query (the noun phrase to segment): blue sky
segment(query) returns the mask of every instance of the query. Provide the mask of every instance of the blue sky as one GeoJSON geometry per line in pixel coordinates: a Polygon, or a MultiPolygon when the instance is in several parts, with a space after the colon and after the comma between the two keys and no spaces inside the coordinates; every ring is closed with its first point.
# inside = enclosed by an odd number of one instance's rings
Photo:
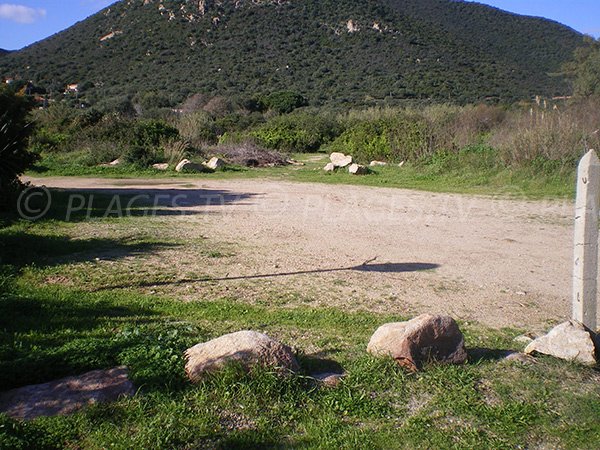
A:
{"type": "MultiPolygon", "coordinates": [[[[78,21],[82,20],[114,2],[114,0],[10,0],[6,1],[0,0],[0,48],[15,50],[45,38],[72,25],[78,21]]],[[[600,0],[479,0],[478,2],[487,4],[516,13],[549,18],[565,24],[579,31],[600,38],[600,0]]]]}

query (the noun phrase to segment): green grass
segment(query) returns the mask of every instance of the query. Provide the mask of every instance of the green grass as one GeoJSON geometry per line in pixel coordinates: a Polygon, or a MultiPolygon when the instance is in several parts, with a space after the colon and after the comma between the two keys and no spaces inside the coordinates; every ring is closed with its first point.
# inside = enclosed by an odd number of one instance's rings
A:
{"type": "Polygon", "coordinates": [[[63,203],[56,201],[52,219],[31,223],[8,217],[0,222],[0,385],[4,389],[52,380],[64,376],[125,364],[138,390],[136,396],[108,404],[94,405],[68,417],[42,418],[23,423],[0,415],[0,448],[333,448],[593,448],[600,439],[600,377],[596,370],[548,358],[538,358],[535,364],[527,365],[499,361],[502,351],[519,347],[512,340],[521,330],[491,330],[473,323],[460,323],[470,350],[470,362],[463,366],[429,366],[416,375],[405,372],[392,361],[370,357],[364,349],[372,332],[385,322],[407,319],[397,315],[280,304],[249,304],[234,295],[207,296],[184,302],[174,294],[148,295],[135,286],[170,276],[149,266],[147,257],[156,251],[159,255],[190,245],[192,253],[214,264],[231,252],[225,245],[205,239],[187,242],[162,219],[133,216],[120,219],[102,218],[99,211],[89,221],[61,222],[63,203]],[[193,344],[241,329],[260,330],[294,347],[302,372],[285,380],[263,369],[244,374],[233,366],[194,386],[185,380],[182,353],[193,344]],[[338,388],[317,387],[309,374],[341,369],[348,373],[338,388]],[[127,288],[113,288],[125,260],[141,270],[127,272],[127,288]],[[76,284],[49,283],[48,276],[80,274],[76,284]],[[112,261],[96,263],[94,256],[110,249],[112,261]]]}
{"type": "Polygon", "coordinates": [[[335,173],[326,173],[321,170],[328,161],[328,156],[322,153],[291,155],[296,159],[305,163],[305,166],[291,166],[268,168],[250,168],[236,167],[211,174],[179,174],[173,171],[144,170],[130,166],[104,167],[90,167],[73,164],[63,155],[45,156],[36,169],[27,173],[31,176],[86,176],[116,178],[154,178],[161,179],[174,177],[178,179],[219,179],[262,178],[294,181],[413,189],[437,192],[447,192],[533,199],[544,198],[570,198],[574,196],[575,184],[575,171],[568,169],[551,172],[532,166],[513,168],[477,164],[434,161],[428,164],[405,164],[401,169],[395,165],[373,168],[372,174],[365,176],[352,176],[342,169],[335,173]]]}

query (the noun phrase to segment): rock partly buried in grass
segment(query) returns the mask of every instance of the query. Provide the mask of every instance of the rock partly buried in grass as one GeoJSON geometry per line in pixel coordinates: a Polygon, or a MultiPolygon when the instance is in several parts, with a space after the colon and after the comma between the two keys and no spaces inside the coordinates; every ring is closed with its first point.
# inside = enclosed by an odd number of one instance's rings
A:
{"type": "Polygon", "coordinates": [[[169,166],[169,164],[167,163],[160,163],[156,164],[153,164],[152,167],[154,169],[164,171],[164,170],[168,170],[169,166]]]}
{"type": "Polygon", "coordinates": [[[199,173],[209,173],[213,171],[202,164],[197,164],[192,162],[187,159],[182,159],[184,160],[180,161],[175,170],[178,172],[199,173]]]}
{"type": "Polygon", "coordinates": [[[336,167],[344,168],[352,164],[353,160],[352,156],[337,152],[334,152],[330,154],[330,160],[332,164],[336,167]]]}
{"type": "Polygon", "coordinates": [[[547,334],[536,339],[525,348],[525,354],[531,354],[538,353],[553,356],[565,360],[572,361],[591,366],[597,364],[597,356],[596,343],[598,339],[597,335],[588,329],[582,324],[573,320],[558,325],[547,334]]]}
{"type": "Polygon", "coordinates": [[[310,376],[315,379],[317,383],[323,386],[333,388],[338,387],[341,381],[345,374],[339,373],[322,373],[320,374],[314,374],[310,376]]]}
{"type": "Polygon", "coordinates": [[[383,161],[379,161],[375,160],[370,162],[369,166],[373,167],[382,166],[387,166],[387,163],[383,161]]]}
{"type": "Polygon", "coordinates": [[[100,164],[101,167],[113,167],[117,166],[121,164],[121,160],[120,159],[116,159],[110,162],[111,163],[100,164]]]}
{"type": "Polygon", "coordinates": [[[122,396],[131,396],[136,392],[128,377],[127,367],[122,366],[108,370],[97,370],[86,373],[80,376],[69,377],[42,384],[32,385],[11,390],[0,394],[0,411],[14,418],[31,419],[42,416],[68,415],[90,404],[115,401],[122,396]]]}
{"type": "Polygon", "coordinates": [[[204,163],[205,166],[212,170],[216,170],[224,168],[226,164],[224,160],[220,158],[216,157],[212,157],[208,162],[204,163]]]}
{"type": "Polygon", "coordinates": [[[464,364],[467,360],[467,354],[464,342],[464,338],[456,322],[450,317],[424,314],[406,322],[389,323],[378,328],[372,336],[367,348],[368,353],[378,356],[391,356],[402,366],[414,371],[420,369],[425,362],[436,362],[450,364],[464,364]]]}
{"type": "Polygon", "coordinates": [[[349,169],[348,170],[350,174],[357,175],[366,175],[370,173],[369,168],[365,166],[361,165],[355,163],[355,164],[350,165],[349,169]]]}
{"type": "Polygon", "coordinates": [[[186,361],[185,369],[188,377],[192,382],[198,382],[205,374],[217,371],[227,365],[232,363],[240,365],[247,370],[253,367],[258,366],[273,369],[282,374],[287,374],[298,371],[299,366],[290,348],[272,339],[266,335],[258,332],[245,330],[225,335],[207,342],[198,344],[186,350],[184,354],[186,361]]]}
{"type": "Polygon", "coordinates": [[[334,172],[336,168],[336,166],[332,163],[331,162],[327,164],[326,165],[323,170],[326,172],[334,172]]]}

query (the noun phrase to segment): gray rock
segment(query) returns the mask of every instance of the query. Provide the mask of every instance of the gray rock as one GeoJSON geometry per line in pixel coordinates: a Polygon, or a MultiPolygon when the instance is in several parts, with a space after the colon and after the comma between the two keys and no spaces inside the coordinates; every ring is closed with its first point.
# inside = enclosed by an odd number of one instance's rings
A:
{"type": "Polygon", "coordinates": [[[117,166],[121,164],[121,160],[120,159],[116,159],[108,163],[100,164],[100,167],[113,167],[117,166]]]}
{"type": "Polygon", "coordinates": [[[152,167],[153,168],[157,170],[161,170],[163,171],[168,169],[169,168],[169,164],[167,163],[159,163],[157,164],[153,164],[152,167]]]}
{"type": "Polygon", "coordinates": [[[527,345],[531,343],[535,338],[536,337],[526,334],[522,334],[524,335],[520,335],[514,338],[513,341],[518,343],[527,345]]]}
{"type": "Polygon", "coordinates": [[[375,160],[373,161],[371,161],[369,165],[370,167],[383,166],[387,166],[387,163],[383,161],[379,161],[375,160]]]}
{"type": "Polygon", "coordinates": [[[183,159],[176,167],[176,172],[196,172],[201,173],[212,172],[212,170],[202,164],[193,163],[187,159],[183,159]]]}
{"type": "Polygon", "coordinates": [[[290,348],[272,339],[266,335],[258,332],[245,330],[225,335],[207,342],[198,344],[186,350],[184,354],[186,361],[185,370],[191,382],[198,382],[207,373],[214,372],[231,363],[236,363],[247,369],[257,366],[272,368],[283,374],[297,371],[299,366],[290,348]]]}
{"type": "Polygon", "coordinates": [[[133,384],[129,381],[126,367],[122,366],[108,370],[97,370],[86,373],[80,376],[69,377],[42,384],[32,385],[11,390],[0,394],[0,411],[14,418],[31,419],[42,416],[68,415],[90,404],[115,401],[122,396],[132,396],[135,392],[133,384]]]}
{"type": "Polygon", "coordinates": [[[226,163],[223,159],[216,157],[214,157],[204,164],[207,167],[212,170],[216,170],[225,167],[226,163]]]}
{"type": "Polygon", "coordinates": [[[325,166],[323,170],[326,172],[334,172],[336,168],[336,166],[332,163],[330,162],[325,166]]]}
{"type": "Polygon", "coordinates": [[[345,374],[339,373],[322,373],[320,374],[315,374],[311,375],[318,383],[324,386],[329,387],[337,387],[340,383],[345,374]]]}
{"type": "Polygon", "coordinates": [[[330,154],[330,160],[332,164],[336,167],[344,168],[352,164],[353,160],[352,156],[346,155],[342,153],[336,152],[334,152],[330,154]]]}
{"type": "Polygon", "coordinates": [[[386,324],[377,329],[371,338],[367,348],[368,353],[378,356],[391,356],[401,365],[411,370],[418,370],[426,362],[430,361],[443,363],[462,364],[468,360],[463,336],[457,324],[451,317],[424,314],[406,322],[391,323],[386,324]]]}
{"type": "Polygon", "coordinates": [[[348,170],[350,174],[357,175],[365,175],[369,173],[370,172],[368,168],[368,167],[361,165],[355,163],[355,164],[350,165],[350,166],[348,170]]]}
{"type": "Polygon", "coordinates": [[[505,361],[517,362],[523,364],[530,364],[534,362],[535,362],[534,358],[531,356],[527,354],[519,352],[512,352],[502,359],[505,361]]]}
{"type": "Polygon", "coordinates": [[[538,353],[552,356],[565,360],[572,361],[591,366],[597,364],[596,343],[597,336],[582,324],[574,320],[570,320],[559,325],[554,328],[547,334],[536,339],[525,348],[525,353],[529,354],[538,353]]]}

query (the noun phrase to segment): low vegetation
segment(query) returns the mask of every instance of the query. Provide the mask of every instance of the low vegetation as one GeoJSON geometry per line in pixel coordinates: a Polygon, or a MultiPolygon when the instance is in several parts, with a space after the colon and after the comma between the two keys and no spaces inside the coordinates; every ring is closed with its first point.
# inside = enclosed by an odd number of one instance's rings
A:
{"type": "Polygon", "coordinates": [[[506,107],[483,105],[438,105],[408,108],[377,108],[339,112],[304,107],[287,114],[246,110],[243,105],[230,105],[229,110],[210,113],[203,109],[211,100],[196,103],[196,109],[186,113],[171,113],[161,118],[135,118],[115,113],[100,113],[93,110],[75,111],[60,103],[34,113],[37,126],[29,148],[42,159],[31,173],[39,175],[158,176],[175,176],[173,168],[184,157],[200,163],[212,156],[220,156],[230,163],[226,171],[212,177],[286,176],[297,180],[356,183],[426,189],[439,191],[523,193],[532,196],[572,196],[575,166],[582,154],[590,148],[600,148],[598,100],[590,98],[567,101],[540,100],[520,106],[506,107]],[[367,164],[373,160],[385,161],[389,166],[373,170],[375,175],[359,179],[339,174],[326,174],[318,170],[325,165],[326,155],[335,151],[351,154],[358,163],[367,164]],[[286,161],[295,158],[305,161],[305,167],[285,167],[286,161]],[[170,169],[165,172],[152,169],[151,164],[170,163],[170,169]],[[106,166],[116,158],[121,162],[118,166],[106,166]],[[263,167],[260,171],[249,167],[263,167]]]}

